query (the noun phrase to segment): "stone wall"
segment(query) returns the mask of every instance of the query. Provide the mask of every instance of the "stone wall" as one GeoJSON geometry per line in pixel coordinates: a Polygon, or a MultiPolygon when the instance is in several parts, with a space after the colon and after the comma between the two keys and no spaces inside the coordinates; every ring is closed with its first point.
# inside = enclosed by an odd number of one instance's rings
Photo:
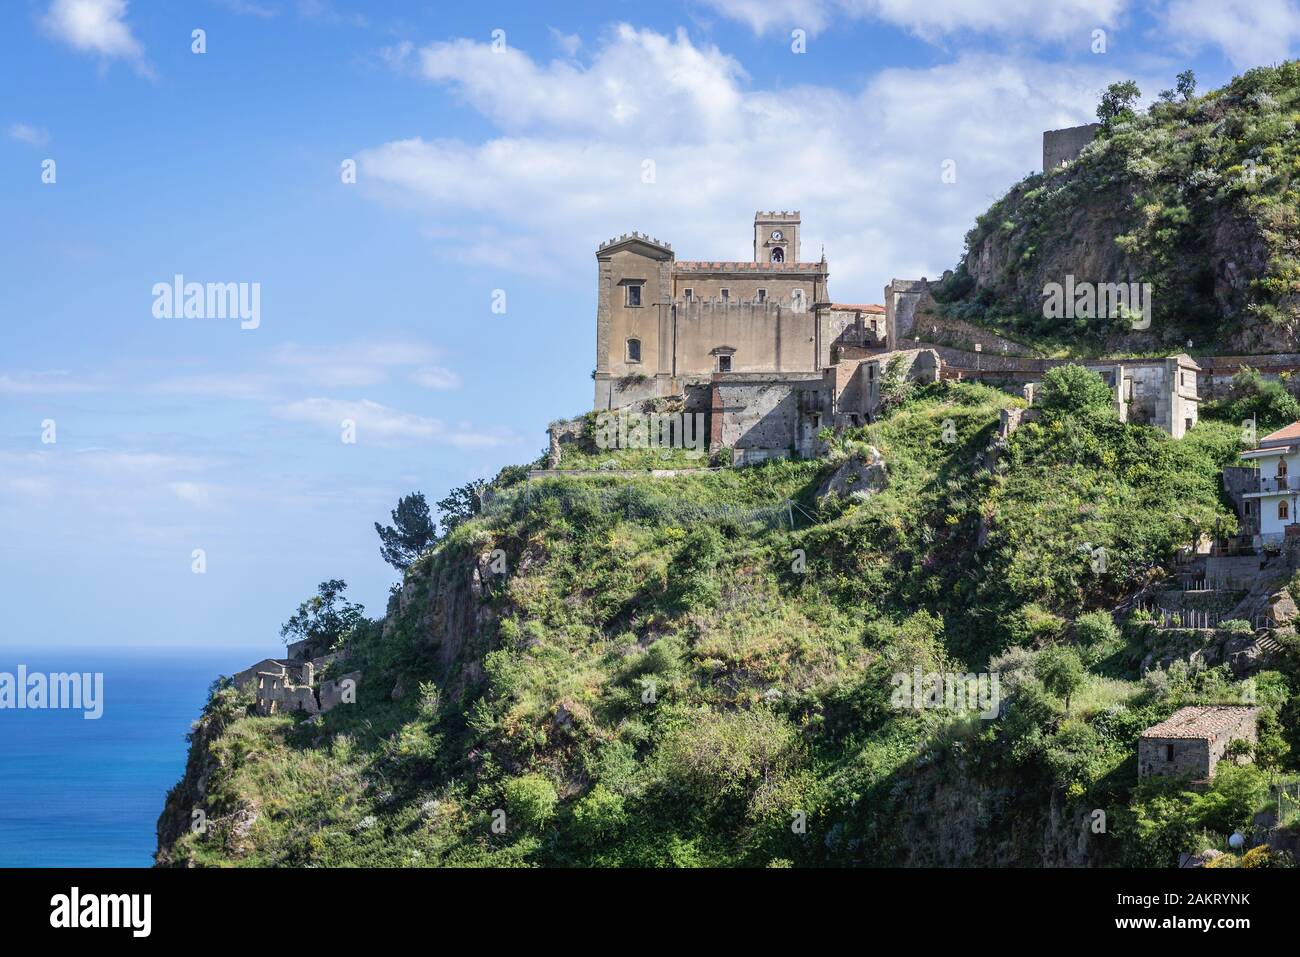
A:
{"type": "Polygon", "coordinates": [[[1084,125],[1052,131],[1044,131],[1043,136],[1043,171],[1047,172],[1076,159],[1083,148],[1091,143],[1100,127],[1100,123],[1090,123],[1084,125]]]}
{"type": "Polygon", "coordinates": [[[816,433],[827,422],[829,406],[827,390],[821,373],[785,374],[733,374],[718,374],[714,379],[711,430],[711,452],[725,446],[733,449],[733,464],[742,465],[777,457],[811,457],[818,452],[816,433]]]}
{"type": "Polygon", "coordinates": [[[1138,744],[1139,775],[1143,777],[1150,775],[1173,776],[1189,776],[1195,779],[1208,778],[1212,764],[1210,754],[1210,741],[1203,739],[1184,739],[1140,738],[1138,744]],[[1173,761],[1168,760],[1168,746],[1173,747],[1173,761]]]}

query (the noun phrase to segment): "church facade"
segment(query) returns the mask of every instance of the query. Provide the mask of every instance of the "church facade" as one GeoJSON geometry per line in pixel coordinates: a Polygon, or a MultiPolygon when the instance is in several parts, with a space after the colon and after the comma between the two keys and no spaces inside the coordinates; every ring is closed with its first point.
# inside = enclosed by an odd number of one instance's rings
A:
{"type": "Polygon", "coordinates": [[[884,347],[886,338],[884,306],[832,304],[829,293],[829,268],[824,255],[817,261],[801,260],[801,219],[798,211],[757,212],[753,220],[753,261],[678,261],[671,245],[635,232],[602,244],[596,252],[598,267],[597,343],[593,408],[610,410],[652,397],[686,394],[718,373],[768,374],[819,373],[841,357],[884,347]]]}

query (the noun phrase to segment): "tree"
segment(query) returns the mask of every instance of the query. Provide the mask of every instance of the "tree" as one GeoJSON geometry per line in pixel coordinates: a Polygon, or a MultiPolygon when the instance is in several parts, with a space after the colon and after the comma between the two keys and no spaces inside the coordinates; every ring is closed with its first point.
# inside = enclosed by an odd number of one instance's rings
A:
{"type": "Polygon", "coordinates": [[[1176,88],[1178,93],[1182,95],[1184,101],[1188,101],[1195,95],[1196,83],[1196,79],[1194,71],[1190,68],[1178,74],[1176,80],[1176,88]]]}
{"type": "Polygon", "coordinates": [[[1109,612],[1097,611],[1082,615],[1074,622],[1074,634],[1077,644],[1081,648],[1089,661],[1095,661],[1118,647],[1122,641],[1122,635],[1109,612]]]}
{"type": "Polygon", "coordinates": [[[482,480],[474,480],[453,490],[436,504],[439,510],[443,536],[447,536],[462,522],[479,514],[481,510],[483,492],[488,484],[482,480]]]}
{"type": "Polygon", "coordinates": [[[282,627],[280,633],[287,643],[303,640],[310,641],[311,647],[325,650],[332,648],[341,640],[349,636],[364,619],[364,606],[346,601],[343,596],[347,586],[343,580],[329,580],[320,584],[316,595],[301,603],[296,612],[282,627]]]}
{"type": "Polygon", "coordinates": [[[422,493],[416,492],[400,498],[398,504],[391,514],[393,525],[385,527],[375,522],[375,529],[381,540],[381,557],[398,571],[404,571],[426,550],[438,541],[436,528],[430,517],[429,508],[422,493]]]}
{"type": "Polygon", "coordinates": [[[1071,647],[1057,645],[1047,648],[1039,654],[1035,661],[1035,674],[1049,692],[1064,699],[1067,715],[1070,710],[1071,697],[1083,684],[1086,672],[1078,655],[1071,647]]]}
{"type": "Polygon", "coordinates": [[[1133,108],[1141,94],[1140,89],[1133,80],[1113,82],[1102,95],[1097,110],[1097,117],[1103,123],[1108,125],[1115,121],[1133,118],[1133,108]]]}
{"type": "Polygon", "coordinates": [[[1114,398],[1110,389],[1098,374],[1084,367],[1072,364],[1053,367],[1045,375],[1039,394],[1039,404],[1046,412],[1097,413],[1108,411],[1113,408],[1114,398]]]}

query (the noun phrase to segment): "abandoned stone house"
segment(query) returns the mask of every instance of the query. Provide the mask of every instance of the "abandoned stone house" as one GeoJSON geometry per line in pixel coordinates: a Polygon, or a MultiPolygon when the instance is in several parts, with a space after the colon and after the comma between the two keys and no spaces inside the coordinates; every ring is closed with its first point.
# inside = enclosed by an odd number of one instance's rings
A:
{"type": "Polygon", "coordinates": [[[1216,766],[1224,757],[1231,742],[1239,740],[1255,744],[1258,708],[1239,706],[1191,706],[1182,708],[1165,720],[1150,727],[1141,734],[1138,745],[1139,776],[1187,776],[1194,780],[1207,780],[1213,777],[1216,766]]]}
{"type": "MultiPolygon", "coordinates": [[[[331,679],[317,680],[329,664],[342,660],[338,655],[331,654],[308,659],[293,657],[278,659],[264,659],[233,675],[233,683],[238,689],[254,688],[258,713],[266,715],[287,711],[303,711],[310,714],[327,712],[339,704],[351,700],[362,675],[356,671],[331,679]]],[[[291,653],[305,651],[305,642],[288,646],[291,653]]]]}

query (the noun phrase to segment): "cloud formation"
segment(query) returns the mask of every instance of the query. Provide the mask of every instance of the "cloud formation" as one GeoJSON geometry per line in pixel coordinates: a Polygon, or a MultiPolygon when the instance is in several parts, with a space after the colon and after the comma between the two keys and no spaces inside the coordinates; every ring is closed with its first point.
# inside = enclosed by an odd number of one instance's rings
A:
{"type": "Polygon", "coordinates": [[[878,301],[889,278],[937,274],[958,261],[965,233],[990,202],[1041,163],[1041,132],[1091,120],[1100,92],[1124,67],[1100,56],[1075,65],[972,52],[930,69],[882,69],[855,92],[808,84],[780,90],[755,89],[740,63],[711,44],[698,44],[681,30],[671,36],[622,24],[607,33],[586,63],[537,60],[522,51],[462,39],[430,44],[408,56],[425,79],[456,94],[494,124],[499,132],[481,141],[416,137],[380,144],[359,154],[363,183],[371,196],[444,224],[456,213],[467,227],[437,252],[492,269],[515,272],[546,270],[562,281],[590,275],[596,245],[634,228],[671,242],[680,258],[749,259],[751,217],[757,208],[798,209],[804,214],[803,259],[817,259],[823,242],[832,268],[832,295],[845,301],[878,301]],[[555,223],[585,242],[555,247],[555,223]],[[955,163],[956,182],[943,182],[944,163],[955,163]]]}
{"type": "Polygon", "coordinates": [[[46,31],[55,38],[82,52],[97,54],[106,59],[120,58],[132,63],[138,72],[149,76],[152,72],[144,58],[144,48],[135,37],[126,21],[129,0],[53,0],[42,22],[46,31]]]}

